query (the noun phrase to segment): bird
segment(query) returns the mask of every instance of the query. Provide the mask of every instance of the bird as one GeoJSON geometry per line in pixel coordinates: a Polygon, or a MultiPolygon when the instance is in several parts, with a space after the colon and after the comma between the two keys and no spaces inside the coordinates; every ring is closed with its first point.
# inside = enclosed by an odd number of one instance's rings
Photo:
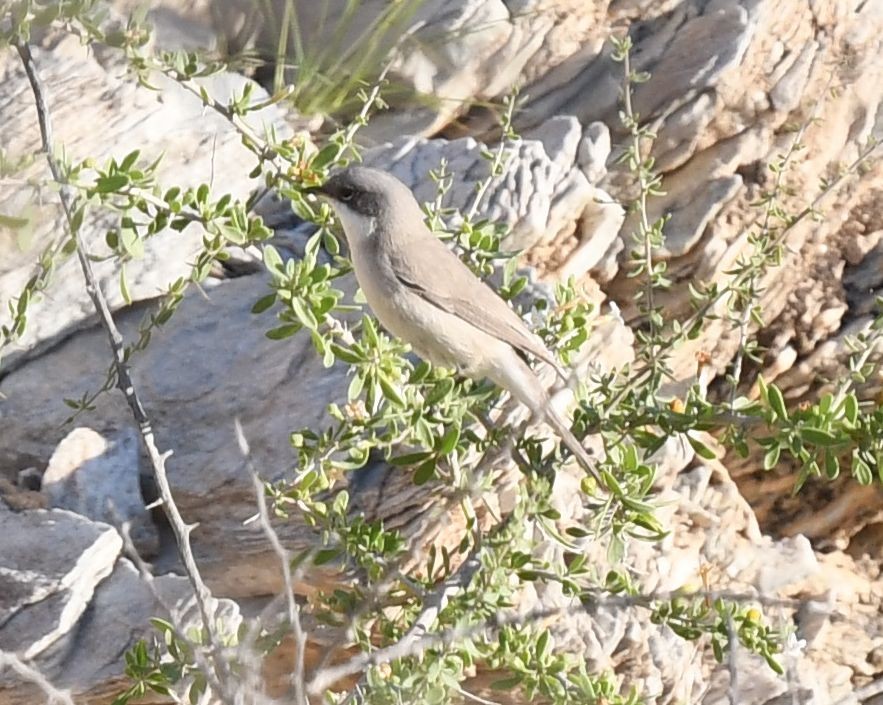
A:
{"type": "Polygon", "coordinates": [[[377,319],[388,331],[410,345],[417,355],[434,365],[455,370],[473,380],[487,378],[512,395],[531,412],[533,419],[547,422],[582,466],[600,481],[594,461],[553,406],[548,391],[528,363],[530,356],[550,365],[566,383],[568,376],[546,345],[489,285],[480,279],[426,225],[422,211],[410,188],[393,175],[378,169],[358,165],[346,167],[333,173],[322,185],[302,189],[330,203],[347,240],[353,270],[364,297],[377,319]]]}

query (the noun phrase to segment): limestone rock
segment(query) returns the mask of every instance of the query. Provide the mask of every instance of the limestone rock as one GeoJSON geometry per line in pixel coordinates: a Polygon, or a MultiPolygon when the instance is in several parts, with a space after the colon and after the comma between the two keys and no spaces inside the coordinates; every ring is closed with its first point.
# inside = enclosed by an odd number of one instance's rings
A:
{"type": "MultiPolygon", "coordinates": [[[[122,672],[121,655],[140,640],[151,637],[150,619],[155,616],[170,619],[184,631],[200,624],[188,579],[175,575],[158,576],[150,587],[128,560],[117,557],[121,541],[111,527],[93,523],[66,511],[30,512],[8,516],[0,509],[3,538],[14,539],[23,550],[0,554],[0,581],[8,588],[10,579],[24,578],[31,591],[0,591],[0,648],[16,652],[35,667],[57,688],[70,690],[75,702],[109,703],[130,684],[122,672]],[[91,536],[96,542],[85,553],[74,554],[82,546],[76,539],[91,536]]],[[[0,672],[0,701],[7,705],[28,705],[45,697],[36,685],[23,680],[11,671],[0,672]]],[[[213,604],[217,622],[227,635],[236,632],[240,619],[237,605],[223,599],[213,604]]],[[[147,702],[160,702],[156,695],[148,696],[147,702]]]]}
{"type": "Polygon", "coordinates": [[[151,521],[141,494],[139,478],[139,437],[137,431],[130,427],[124,428],[112,438],[107,438],[88,427],[78,427],[69,433],[58,445],[52,455],[42,481],[42,488],[50,507],[70,510],[94,520],[116,526],[129,525],[131,537],[140,554],[149,558],[156,554],[159,540],[156,528],[151,521]]]}
{"type": "MultiPolygon", "coordinates": [[[[631,234],[619,205],[633,198],[634,182],[615,162],[628,138],[617,122],[623,68],[611,61],[608,35],[625,24],[634,41],[633,68],[652,75],[634,91],[635,107],[659,135],[652,149],[668,195],[651,202],[654,215],[670,215],[666,246],[654,254],[666,264],[674,286],[657,300],[671,319],[690,313],[689,285],[702,281],[724,286],[741,259],[751,255],[761,213],[753,206],[775,183],[766,166],[788,152],[796,125],[809,122],[786,179],[785,207],[799,210],[820,193],[818,183],[854,158],[866,139],[883,131],[883,15],[879,1],[672,0],[459,2],[426,0],[411,50],[395,66],[395,80],[450,98],[412,112],[392,110],[371,120],[365,142],[395,140],[368,153],[368,162],[390,168],[430,201],[436,192],[426,175],[446,158],[457,178],[448,199],[466,208],[489,165],[479,157],[476,136],[492,146],[494,115],[476,104],[497,100],[517,80],[525,84],[515,126],[524,135],[503,178],[492,183],[479,212],[513,227],[512,248],[530,248],[527,258],[548,280],[592,274],[601,282],[586,286],[594,302],[609,296],[614,305],[600,317],[592,349],[602,367],[633,359],[634,283],[623,265],[631,234]],[[456,139],[421,140],[445,127],[456,139]]],[[[764,664],[737,651],[732,661],[740,683],[731,683],[729,669],[653,623],[641,608],[601,603],[553,625],[554,639],[657,696],[657,702],[832,702],[879,675],[881,582],[877,556],[879,491],[843,483],[807,488],[794,500],[789,476],[760,473],[758,459],[698,462],[680,438],[661,449],[659,517],[672,531],[661,543],[629,545],[629,564],[655,593],[709,588],[793,599],[802,606],[772,610],[777,626],[799,633],[781,657],[790,679],[774,678],[764,664]]],[[[272,315],[252,316],[249,306],[267,291],[265,279],[254,275],[206,287],[206,299],[190,295],[174,319],[132,363],[163,448],[172,448],[169,474],[186,519],[201,522],[193,537],[197,556],[212,586],[226,595],[269,595],[279,590],[278,563],[257,527],[242,523],[254,513],[252,489],[232,434],[232,417],[241,419],[262,477],[280,478],[293,462],[286,435],[297,426],[323,427],[325,405],[341,397],[347,381],[340,369],[323,370],[304,335],[279,343],[264,338],[272,315]]],[[[843,374],[848,339],[871,320],[873,294],[880,289],[883,170],[874,164],[825,202],[824,222],[803,221],[789,232],[782,265],[760,280],[769,354],[759,367],[783,388],[790,404],[815,397],[843,374]]],[[[109,360],[100,330],[72,331],[90,313],[70,262],[52,295],[64,303],[57,318],[35,308],[30,345],[64,331],[69,338],[0,379],[0,468],[11,474],[47,461],[64,433],[57,429],[68,413],[61,401],[98,387],[109,360]]],[[[70,56],[91,88],[109,92],[125,111],[92,97],[108,134],[59,133],[77,155],[125,154],[128,134],[142,122],[151,129],[134,141],[186,156],[194,169],[170,161],[177,183],[207,180],[207,145],[215,137],[216,169],[235,196],[248,189],[236,136],[172,91],[168,103],[182,112],[170,134],[163,106],[107,76],[105,56],[85,57],[69,42],[36,52],[64,116],[70,113],[70,56]]],[[[78,600],[59,588],[37,604],[25,603],[75,571],[69,565],[50,580],[15,573],[15,620],[30,612],[36,639],[75,659],[59,624],[86,623],[85,594],[97,605],[90,641],[112,632],[120,613],[139,625],[158,610],[124,561],[101,583],[92,571],[78,600]],[[104,584],[123,586],[102,603],[104,584]],[[126,612],[127,598],[145,609],[126,612]]],[[[377,460],[350,478],[353,508],[400,530],[421,548],[456,541],[464,523],[439,487],[417,487],[377,460]]],[[[700,338],[677,349],[671,362],[673,388],[681,392],[697,378],[697,351],[709,358],[701,385],[725,370],[739,350],[740,335],[726,319],[712,320],[700,338]]],[[[136,299],[152,296],[198,244],[198,233],[187,232],[173,241],[160,239],[134,276],[136,299]]],[[[37,144],[27,91],[15,89],[4,113],[15,151],[32,151],[37,144]]],[[[86,421],[108,434],[122,430],[129,417],[120,397],[106,396],[86,421]]],[[[33,257],[8,251],[0,269],[0,299],[13,295],[33,257]]],[[[572,491],[577,478],[561,476],[555,502],[564,523],[584,520],[572,491]]],[[[572,607],[557,585],[540,583],[525,593],[523,605],[572,607]]],[[[114,636],[96,664],[79,663],[75,670],[114,682],[112,645],[129,643],[114,636]]],[[[293,549],[313,544],[315,536],[295,518],[278,526],[283,539],[293,549]]],[[[282,220],[279,235],[295,254],[305,231],[282,220]]],[[[13,189],[0,203],[3,214],[22,207],[30,193],[13,189]]],[[[487,505],[504,508],[514,480],[504,477],[487,505]]],[[[315,571],[299,592],[333,584],[336,575],[315,571]]],[[[1,65],[6,85],[22,86],[20,69],[8,62],[1,65]]],[[[596,566],[608,566],[607,547],[584,543],[596,566]]],[[[124,332],[131,336],[139,311],[119,312],[124,332]]],[[[880,393],[877,379],[858,389],[865,399],[880,393]]],[[[113,295],[116,272],[101,271],[106,290],[113,295]]],[[[47,661],[44,665],[63,684],[74,681],[47,661]]],[[[55,225],[40,213],[41,238],[55,225]]],[[[175,566],[166,554],[156,561],[159,571],[175,566]]],[[[359,4],[376,13],[384,2],[359,4]]],[[[101,242],[98,224],[89,242],[101,242]]]]}
{"type": "MultiPolygon", "coordinates": [[[[254,302],[269,291],[267,280],[260,275],[230,280],[205,290],[207,295],[188,296],[170,323],[155,333],[148,349],[133,360],[133,378],[154,421],[158,447],[175,451],[167,463],[170,482],[185,519],[200,524],[193,537],[207,574],[224,595],[268,590],[259,562],[246,559],[252,549],[267,557],[267,570],[276,575],[279,570],[259,527],[241,525],[254,511],[254,490],[235,439],[232,419],[239,418],[254,452],[253,460],[264,478],[271,481],[288,471],[295,459],[287,438],[292,429],[303,427],[319,428],[328,423],[324,412],[329,401],[342,399],[347,382],[340,369],[325,370],[306,335],[275,342],[263,335],[273,324],[272,312],[258,316],[249,312],[254,302]],[[232,536],[243,537],[235,552],[243,560],[231,560],[232,536]]],[[[48,353],[7,375],[0,384],[4,398],[0,405],[0,466],[17,467],[23,458],[49,458],[67,432],[62,426],[71,411],[62,401],[100,387],[110,360],[106,336],[100,328],[93,328],[74,335],[48,353]]],[[[131,415],[121,393],[103,395],[94,410],[80,419],[111,437],[129,428],[131,415]]],[[[142,315],[138,309],[128,309],[117,316],[123,335],[132,335],[142,315]]],[[[288,531],[306,541],[312,534],[302,526],[288,525],[288,531]]]]}
{"type": "Polygon", "coordinates": [[[37,657],[67,635],[89,606],[97,585],[111,573],[122,546],[122,539],[110,526],[90,522],[72,513],[60,510],[13,513],[0,504],[0,579],[4,585],[0,607],[0,648],[21,652],[22,657],[29,660],[37,657]]]}
{"type": "MultiPolygon", "coordinates": [[[[216,191],[244,199],[256,184],[247,175],[255,158],[242,146],[240,136],[225,119],[204,108],[199,98],[160,75],[151,79],[162,93],[139,88],[127,75],[124,62],[113,52],[88,52],[74,36],[48,38],[43,47],[33,47],[34,60],[45,84],[53,112],[56,146],[64,146],[67,158],[74,161],[92,157],[100,164],[113,157],[120,159],[136,148],[147,163],[163,155],[157,178],[185,188],[207,182],[216,191]]],[[[17,54],[11,51],[0,54],[0,81],[9,100],[0,101],[0,120],[5,126],[1,145],[10,160],[34,157],[33,163],[0,191],[0,213],[28,219],[29,225],[18,234],[4,230],[0,245],[0,301],[14,300],[33,273],[38,254],[63,231],[61,210],[54,194],[38,197],[29,179],[46,177],[49,171],[40,153],[40,140],[33,98],[17,54]]],[[[25,336],[13,350],[28,351],[93,315],[75,257],[59,261],[44,298],[31,302],[25,336]]],[[[156,297],[168,284],[189,273],[189,263],[201,248],[202,232],[192,224],[182,232],[166,230],[144,242],[144,256],[127,263],[126,274],[129,294],[135,301],[156,297]]],[[[89,212],[81,235],[89,252],[97,258],[108,253],[104,235],[114,220],[89,212]]],[[[102,288],[114,308],[123,305],[119,265],[106,261],[93,264],[102,288]]],[[[221,103],[240,93],[249,80],[231,72],[208,78],[204,85],[221,103]]],[[[270,107],[247,118],[260,134],[270,125],[283,137],[288,131],[277,108],[270,107]]],[[[5,304],[0,309],[0,324],[9,323],[9,313],[5,304]]],[[[10,349],[4,350],[4,366],[10,365],[10,349]]],[[[255,90],[257,99],[266,92],[255,90]]]]}
{"type": "MultiPolygon", "coordinates": [[[[509,226],[511,230],[503,246],[507,251],[524,251],[545,244],[560,249],[560,241],[577,232],[578,243],[556,262],[537,258],[533,262],[556,278],[584,275],[595,267],[615,241],[623,219],[622,209],[603,191],[588,180],[586,174],[602,178],[609,147],[609,137],[602,125],[592,125],[584,131],[574,118],[561,116],[523,140],[507,146],[509,152],[504,173],[492,181],[477,211],[479,216],[509,226]]],[[[365,156],[366,163],[388,169],[413,188],[419,202],[430,202],[435,199],[434,184],[427,177],[430,170],[438,169],[443,160],[448,164],[448,171],[456,175],[446,201],[468,212],[475,198],[476,187],[488,177],[489,164],[480,154],[480,146],[469,138],[458,140],[401,140],[369,150],[365,156]]]]}

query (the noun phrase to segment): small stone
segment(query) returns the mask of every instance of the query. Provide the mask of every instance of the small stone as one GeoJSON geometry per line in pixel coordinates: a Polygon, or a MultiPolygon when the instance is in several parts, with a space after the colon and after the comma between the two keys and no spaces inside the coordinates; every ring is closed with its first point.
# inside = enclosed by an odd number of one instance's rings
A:
{"type": "Polygon", "coordinates": [[[611,147],[610,131],[605,123],[597,121],[586,127],[577,149],[577,163],[591,184],[597,184],[603,179],[607,172],[607,161],[610,155],[611,147]]]}
{"type": "Polygon", "coordinates": [[[40,491],[42,483],[42,474],[37,467],[29,467],[19,471],[17,478],[17,483],[20,488],[32,491],[40,491]]]}

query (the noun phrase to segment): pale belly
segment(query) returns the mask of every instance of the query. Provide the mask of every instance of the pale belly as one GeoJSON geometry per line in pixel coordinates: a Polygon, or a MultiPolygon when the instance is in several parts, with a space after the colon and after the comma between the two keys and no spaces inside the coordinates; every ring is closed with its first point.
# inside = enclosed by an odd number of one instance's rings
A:
{"type": "Polygon", "coordinates": [[[510,346],[478,329],[472,325],[424,300],[421,296],[399,282],[389,270],[385,272],[374,264],[373,258],[354,248],[351,253],[355,273],[369,306],[376,317],[390,333],[410,344],[417,354],[435,365],[459,370],[468,376],[479,378],[492,375],[493,369],[501,358],[514,354],[510,346]]]}

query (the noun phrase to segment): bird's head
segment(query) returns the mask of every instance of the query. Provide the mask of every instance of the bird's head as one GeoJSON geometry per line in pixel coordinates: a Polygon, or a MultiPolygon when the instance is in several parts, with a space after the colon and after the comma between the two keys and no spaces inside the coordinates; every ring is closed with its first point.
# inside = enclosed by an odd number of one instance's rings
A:
{"type": "Polygon", "coordinates": [[[377,226],[378,220],[391,225],[403,216],[413,217],[415,212],[422,219],[419,208],[410,189],[397,178],[386,172],[362,166],[351,166],[336,172],[321,186],[305,189],[305,193],[313,193],[330,202],[344,229],[348,239],[371,236],[377,226]]]}

